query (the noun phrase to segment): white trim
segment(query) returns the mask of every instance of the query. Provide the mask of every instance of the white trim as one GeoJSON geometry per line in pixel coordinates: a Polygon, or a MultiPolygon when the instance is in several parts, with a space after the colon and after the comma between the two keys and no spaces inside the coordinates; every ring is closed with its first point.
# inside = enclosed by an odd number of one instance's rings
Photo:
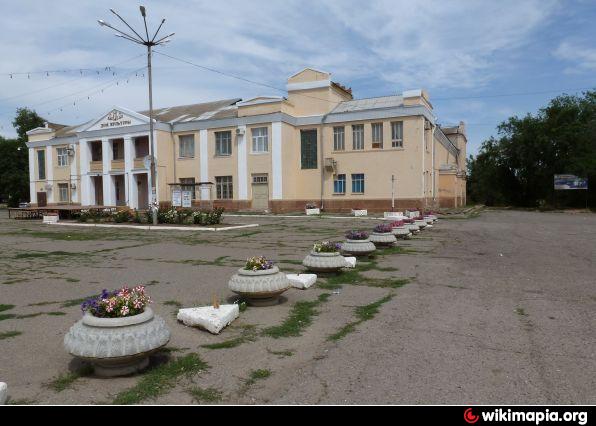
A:
{"type": "Polygon", "coordinates": [[[274,122],[272,125],[272,142],[271,146],[272,160],[272,190],[272,200],[278,200],[283,198],[283,174],[282,141],[282,122],[274,122]]]}
{"type": "Polygon", "coordinates": [[[55,131],[56,130],[46,127],[37,127],[26,132],[26,135],[33,135],[49,133],[54,133],[55,131]]]}
{"type": "Polygon", "coordinates": [[[305,90],[318,88],[331,87],[331,80],[327,79],[328,80],[320,80],[308,82],[296,83],[290,83],[285,86],[288,92],[301,90],[305,90]]]}
{"type": "MultiPolygon", "coordinates": [[[[209,172],[208,165],[209,167],[208,156],[208,130],[200,130],[199,135],[199,149],[200,171],[200,176],[201,182],[209,182],[209,172]]],[[[200,200],[210,200],[210,187],[201,187],[201,191],[200,200]]]]}
{"type": "Polygon", "coordinates": [[[409,90],[403,91],[402,96],[405,100],[405,98],[420,97],[422,96],[422,90],[420,89],[416,89],[412,90],[409,90]]]}
{"type": "Polygon", "coordinates": [[[259,227],[259,224],[253,224],[229,226],[221,227],[217,228],[213,227],[205,227],[189,226],[185,227],[179,226],[168,226],[160,225],[162,226],[144,225],[98,224],[70,223],[65,222],[58,222],[54,223],[48,223],[48,225],[53,225],[77,227],[86,227],[109,228],[120,228],[142,230],[167,231],[190,231],[194,232],[199,231],[205,231],[216,232],[249,228],[259,227]]]}
{"type": "Polygon", "coordinates": [[[422,141],[421,145],[422,155],[421,154],[422,160],[422,193],[423,203],[424,201],[426,196],[425,179],[425,153],[426,149],[425,144],[425,118],[421,116],[422,122],[422,127],[421,125],[422,135],[422,141]]]}
{"type": "Polygon", "coordinates": [[[237,128],[244,131],[244,135],[237,135],[238,165],[238,198],[241,200],[248,200],[248,164],[247,145],[247,141],[246,126],[240,126],[237,128]]]}
{"type": "MultiPolygon", "coordinates": [[[[83,132],[87,131],[92,128],[106,117],[113,111],[116,110],[123,113],[144,123],[149,124],[149,117],[138,113],[129,109],[117,106],[113,106],[112,108],[98,118],[94,120],[88,122],[75,129],[76,132],[83,132]]],[[[154,118],[154,122],[156,121],[154,118]]]]}
{"type": "Polygon", "coordinates": [[[72,159],[69,159],[70,163],[70,174],[69,185],[70,201],[74,203],[78,202],[80,198],[80,189],[79,185],[80,185],[77,181],[77,151],[81,149],[77,149],[77,144],[72,144],[72,148],[74,153],[72,156],[72,159]],[[76,189],[71,189],[72,183],[75,183],[76,189]]]}
{"type": "Polygon", "coordinates": [[[35,153],[35,149],[29,147],[28,151],[29,167],[30,189],[30,203],[37,204],[36,192],[35,171],[35,160],[36,162],[35,153]]]}
{"type": "Polygon", "coordinates": [[[47,191],[48,195],[47,200],[48,203],[54,203],[56,190],[55,192],[53,177],[53,147],[47,147],[45,154],[46,160],[46,182],[52,185],[52,189],[47,191]]]}
{"type": "Polygon", "coordinates": [[[133,138],[130,136],[124,136],[124,151],[125,173],[125,196],[126,204],[131,208],[136,208],[137,200],[133,200],[131,188],[133,183],[132,180],[132,176],[131,172],[134,166],[134,153],[133,138]]]}

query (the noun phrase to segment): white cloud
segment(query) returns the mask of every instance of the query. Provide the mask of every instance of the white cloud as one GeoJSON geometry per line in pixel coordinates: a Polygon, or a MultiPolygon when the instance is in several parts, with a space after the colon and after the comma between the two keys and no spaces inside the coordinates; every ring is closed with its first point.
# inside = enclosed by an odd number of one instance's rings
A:
{"type": "Polygon", "coordinates": [[[595,71],[596,69],[596,49],[592,46],[588,46],[584,43],[577,41],[565,41],[560,43],[553,53],[556,58],[564,61],[573,63],[573,67],[569,67],[564,71],[571,73],[577,73],[595,71]]]}

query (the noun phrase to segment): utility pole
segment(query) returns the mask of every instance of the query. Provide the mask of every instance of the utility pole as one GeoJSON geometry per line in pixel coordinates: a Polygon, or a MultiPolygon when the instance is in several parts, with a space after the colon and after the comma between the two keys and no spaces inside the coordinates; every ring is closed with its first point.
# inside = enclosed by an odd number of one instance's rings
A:
{"type": "Polygon", "coordinates": [[[157,170],[155,160],[156,147],[154,137],[153,103],[152,94],[152,50],[153,46],[163,45],[169,42],[174,33],[168,35],[156,40],[159,32],[165,22],[164,18],[151,38],[149,34],[146,18],[146,10],[144,6],[140,6],[140,12],[143,18],[145,31],[145,37],[142,36],[129,25],[113,8],[109,10],[124,23],[132,33],[122,31],[102,20],[98,20],[99,25],[108,27],[116,32],[115,36],[122,38],[140,45],[146,46],[147,50],[148,86],[149,110],[149,126],[150,132],[149,136],[150,144],[150,169],[151,191],[151,201],[150,208],[152,212],[153,225],[157,225],[157,216],[158,206],[156,186],[157,180],[157,170]]]}
{"type": "Polygon", "coordinates": [[[392,210],[390,211],[394,212],[395,210],[395,175],[392,175],[391,179],[392,185],[391,183],[392,201],[392,210]]]}

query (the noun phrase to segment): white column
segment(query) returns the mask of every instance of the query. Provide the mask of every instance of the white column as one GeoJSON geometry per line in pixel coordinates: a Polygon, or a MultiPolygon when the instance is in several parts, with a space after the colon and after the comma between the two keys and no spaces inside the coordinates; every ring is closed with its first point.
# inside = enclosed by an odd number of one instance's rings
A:
{"type": "Polygon", "coordinates": [[[237,128],[243,132],[243,134],[237,136],[238,162],[238,198],[241,200],[248,200],[248,175],[247,152],[246,130],[246,126],[240,126],[237,128]]]}
{"type": "MultiPolygon", "coordinates": [[[[200,155],[200,178],[201,182],[209,182],[208,157],[208,130],[200,130],[199,138],[200,148],[199,157],[200,155]]],[[[201,200],[210,200],[210,187],[201,187],[201,200]]]]}
{"type": "Polygon", "coordinates": [[[77,146],[77,144],[73,144],[73,156],[69,157],[70,163],[70,178],[69,183],[71,187],[70,190],[71,198],[71,202],[75,203],[80,201],[80,184],[77,180],[77,150],[81,150],[77,146]],[[72,183],[74,183],[76,187],[75,189],[72,189],[72,183]]]}
{"type": "Polygon", "coordinates": [[[52,189],[48,191],[48,195],[47,199],[48,203],[54,203],[55,197],[56,192],[57,194],[57,187],[53,180],[53,147],[49,144],[46,148],[46,178],[48,183],[52,185],[52,189]]]}
{"type": "Polygon", "coordinates": [[[114,186],[113,181],[109,173],[111,168],[112,154],[112,150],[110,144],[110,140],[107,138],[102,138],[102,151],[103,173],[103,204],[107,206],[111,206],[115,205],[113,186],[114,186]]]}
{"type": "Polygon", "coordinates": [[[129,136],[124,137],[124,152],[125,174],[125,197],[126,203],[129,207],[134,208],[132,203],[133,203],[131,192],[131,187],[133,183],[136,184],[133,180],[132,170],[134,166],[134,150],[132,138],[129,136]]]}
{"type": "Polygon", "coordinates": [[[282,174],[283,176],[282,141],[282,122],[274,122],[272,125],[272,188],[272,199],[278,200],[283,198],[283,181],[282,174]]]}
{"type": "Polygon", "coordinates": [[[130,184],[128,192],[128,200],[130,208],[134,209],[138,209],[138,190],[136,176],[135,174],[130,173],[128,176],[129,184],[130,184]]]}
{"type": "Polygon", "coordinates": [[[87,139],[80,139],[79,142],[80,170],[81,175],[81,179],[79,191],[79,195],[80,201],[82,206],[86,206],[91,205],[92,195],[92,186],[91,179],[89,175],[89,163],[91,158],[89,148],[89,143],[87,139]]]}
{"type": "Polygon", "coordinates": [[[36,160],[35,155],[35,150],[32,148],[28,148],[29,167],[29,171],[30,193],[30,203],[37,204],[36,189],[35,163],[36,160]]]}

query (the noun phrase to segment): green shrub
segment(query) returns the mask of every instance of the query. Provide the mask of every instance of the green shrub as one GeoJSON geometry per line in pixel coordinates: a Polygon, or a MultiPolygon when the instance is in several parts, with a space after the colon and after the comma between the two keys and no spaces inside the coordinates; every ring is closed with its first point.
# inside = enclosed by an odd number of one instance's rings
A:
{"type": "Polygon", "coordinates": [[[111,215],[113,219],[115,223],[122,223],[129,222],[131,219],[131,214],[129,210],[120,210],[111,215]]]}

